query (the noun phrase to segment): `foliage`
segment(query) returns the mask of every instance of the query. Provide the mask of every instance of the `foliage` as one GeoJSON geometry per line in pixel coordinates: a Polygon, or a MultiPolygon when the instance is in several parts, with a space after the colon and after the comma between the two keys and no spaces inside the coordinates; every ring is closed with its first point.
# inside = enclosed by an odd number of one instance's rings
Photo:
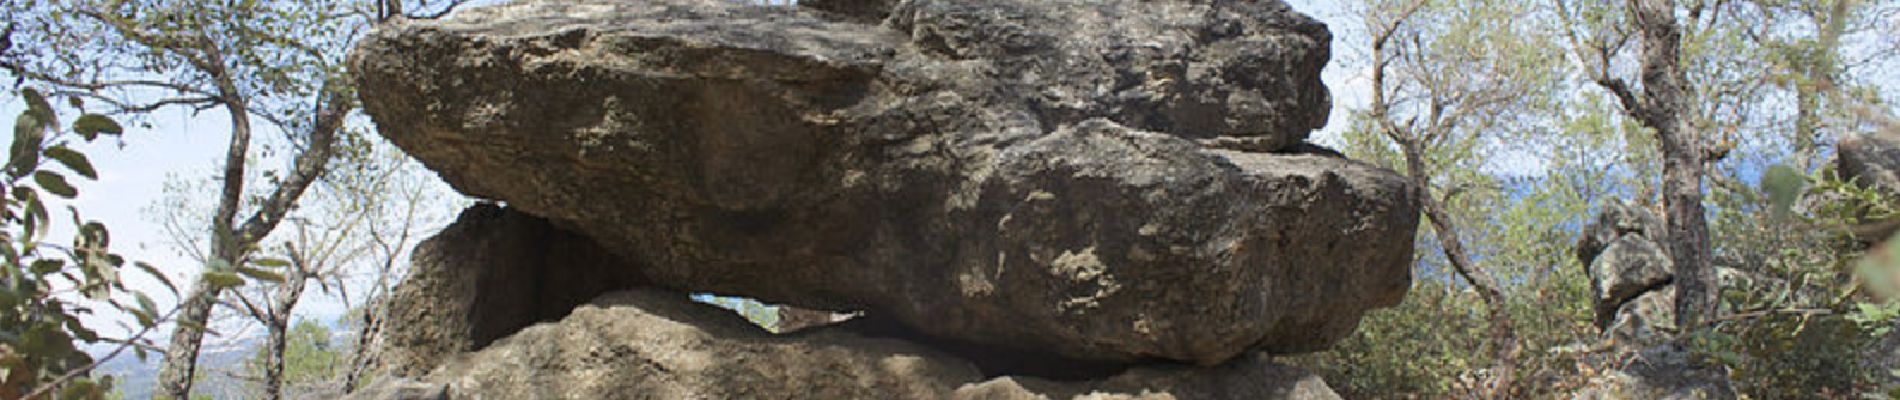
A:
{"type": "Polygon", "coordinates": [[[706,294],[699,294],[691,297],[696,301],[720,307],[734,312],[753,324],[769,330],[774,329],[778,325],[779,317],[777,306],[766,304],[753,299],[738,297],[729,297],[706,294]]]}
{"type": "MultiPolygon", "coordinates": [[[[1833,49],[1819,32],[1836,0],[1681,2],[1685,59],[1691,101],[1686,123],[1703,137],[1710,174],[1705,188],[1715,264],[1725,272],[1719,318],[1682,336],[1698,356],[1729,368],[1738,390],[1753,398],[1843,397],[1872,391],[1890,372],[1864,362],[1870,345],[1890,342],[1898,306],[1876,288],[1858,289],[1858,282],[1900,281],[1900,264],[1891,270],[1855,266],[1867,239],[1853,234],[1900,216],[1881,194],[1835,178],[1823,164],[1835,139],[1865,127],[1847,105],[1815,91],[1836,83],[1857,99],[1881,99],[1891,88],[1864,76],[1900,58],[1872,32],[1894,31],[1875,22],[1900,13],[1900,4],[1890,1],[1862,2],[1846,25],[1860,50],[1833,49]]],[[[1565,397],[1614,365],[1590,320],[1589,280],[1574,255],[1575,239],[1596,205],[1614,197],[1655,208],[1659,202],[1661,159],[1655,137],[1624,113],[1614,97],[1591,80],[1596,73],[1623,74],[1637,67],[1635,34],[1623,2],[1560,1],[1486,7],[1486,1],[1428,1],[1399,36],[1412,57],[1387,60],[1402,86],[1392,92],[1398,124],[1428,127],[1437,115],[1455,115],[1459,103],[1434,100],[1479,97],[1493,85],[1471,75],[1544,77],[1554,81],[1511,92],[1521,97],[1423,151],[1432,188],[1444,201],[1475,259],[1503,282],[1523,355],[1517,374],[1519,398],[1565,397]],[[1506,40],[1477,40],[1474,48],[1459,44],[1499,32],[1521,32],[1506,40]],[[1555,59],[1566,72],[1529,73],[1555,59]],[[1569,57],[1548,55],[1546,47],[1570,50],[1569,57]],[[1568,41],[1538,45],[1535,36],[1568,41]]],[[[1348,398],[1465,398],[1482,396],[1492,345],[1484,341],[1482,298],[1456,279],[1436,242],[1420,239],[1413,291],[1400,306],[1368,315],[1354,336],[1326,352],[1291,359],[1316,371],[1348,398]]],[[[1338,141],[1350,157],[1404,170],[1402,155],[1363,109],[1357,109],[1338,141]]],[[[1362,51],[1375,29],[1414,1],[1366,0],[1352,10],[1373,32],[1346,31],[1336,45],[1342,54],[1362,51]]],[[[1365,71],[1367,60],[1348,60],[1347,69],[1365,71]]]]}
{"type": "Polygon", "coordinates": [[[1725,268],[1724,317],[1689,334],[1691,349],[1728,368],[1739,378],[1735,382],[1741,391],[1765,398],[1801,397],[1819,393],[1843,394],[1870,391],[1878,376],[1856,361],[1875,338],[1868,324],[1855,323],[1847,317],[1862,304],[1852,293],[1851,265],[1860,257],[1861,240],[1853,237],[1850,227],[1861,225],[1865,217],[1887,218],[1893,212],[1879,193],[1839,179],[1826,169],[1810,175],[1794,175],[1793,168],[1776,164],[1763,172],[1760,185],[1725,185],[1710,193],[1715,212],[1711,227],[1719,245],[1718,264],[1725,268]],[[1799,192],[1807,199],[1799,200],[1787,192],[1799,192]]]}
{"type": "MultiPolygon", "coordinates": [[[[289,331],[284,352],[284,385],[287,389],[294,390],[327,383],[339,378],[344,366],[346,347],[332,341],[332,331],[320,323],[308,319],[297,321],[289,331]]],[[[262,376],[269,350],[261,346],[245,365],[246,376],[262,376]]]]}
{"type": "MultiPolygon", "coordinates": [[[[97,114],[83,114],[69,128],[62,127],[50,100],[36,89],[21,90],[26,108],[14,124],[13,139],[0,186],[5,208],[0,208],[0,256],[4,256],[5,268],[0,268],[0,398],[19,398],[37,393],[70,399],[104,399],[111,391],[111,378],[86,378],[96,361],[79,344],[121,343],[119,349],[131,348],[142,358],[148,345],[140,333],[130,338],[106,338],[81,321],[101,305],[133,316],[140,328],[148,331],[166,317],[146,294],[126,287],[120,277],[127,260],[111,252],[109,231],[101,222],[84,220],[76,207],[68,205],[60,219],[71,225],[55,225],[55,213],[48,210],[79,195],[70,176],[90,181],[99,177],[78,145],[124,132],[114,120],[97,114]],[[46,240],[58,230],[72,231],[69,246],[46,240]]],[[[164,280],[149,264],[132,263],[139,270],[164,280]]],[[[75,108],[85,104],[70,97],[75,108]]]]}

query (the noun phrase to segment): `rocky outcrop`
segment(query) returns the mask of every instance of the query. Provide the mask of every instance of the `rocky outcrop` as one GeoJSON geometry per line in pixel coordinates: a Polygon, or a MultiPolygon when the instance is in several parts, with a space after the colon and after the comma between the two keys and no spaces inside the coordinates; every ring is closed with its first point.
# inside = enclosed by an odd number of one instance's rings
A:
{"type": "Polygon", "coordinates": [[[1737,398],[1724,369],[1692,360],[1689,351],[1673,345],[1661,345],[1644,349],[1631,355],[1626,368],[1610,371],[1595,379],[1584,389],[1579,392],[1572,398],[1578,400],[1609,400],[1632,399],[1677,400],[1712,400],[1737,398]]]}
{"type": "Polygon", "coordinates": [[[536,322],[557,321],[575,307],[609,290],[643,286],[640,269],[601,249],[590,240],[552,225],[543,219],[493,205],[477,205],[464,211],[457,222],[418,246],[412,254],[411,272],[385,302],[385,329],[373,355],[376,369],[398,376],[418,376],[438,366],[445,357],[485,347],[536,322]]]}
{"type": "Polygon", "coordinates": [[[1613,358],[1617,367],[1594,379],[1572,397],[1579,400],[1616,399],[1732,399],[1736,397],[1724,367],[1692,359],[1687,351],[1669,340],[1676,332],[1673,265],[1661,246],[1663,227],[1661,220],[1648,210],[1626,202],[1616,201],[1604,206],[1594,222],[1585,226],[1577,250],[1591,283],[1597,325],[1602,331],[1602,342],[1608,344],[1608,353],[1593,358],[1613,358]]]}
{"type": "Polygon", "coordinates": [[[772,335],[726,311],[688,300],[684,295],[661,291],[633,291],[608,294],[555,323],[536,325],[480,351],[457,356],[420,380],[389,379],[389,384],[356,394],[352,399],[469,398],[510,399],[736,399],[779,398],[854,399],[1333,399],[1339,398],[1314,375],[1258,357],[1244,357],[1218,367],[1163,366],[1135,368],[1104,379],[1062,382],[1026,377],[985,377],[973,364],[903,340],[863,337],[833,326],[794,335],[772,335]]]}
{"type": "Polygon", "coordinates": [[[1628,203],[1617,201],[1605,206],[1595,221],[1585,227],[1578,248],[1578,255],[1584,266],[1591,283],[1596,324],[1606,335],[1629,344],[1655,344],[1675,329],[1673,266],[1666,252],[1659,245],[1664,226],[1650,211],[1628,203]]]}
{"type": "Polygon", "coordinates": [[[748,297],[816,309],[855,310],[890,317],[927,335],[982,345],[1043,350],[1068,358],[1120,362],[1161,359],[1214,365],[1255,349],[1283,353],[1318,350],[1350,333],[1366,310],[1397,304],[1409,288],[1417,194],[1395,173],[1330,155],[1300,142],[1328,116],[1327,92],[1318,79],[1331,40],[1325,26],[1274,1],[1122,0],[1098,1],[989,0],[815,1],[807,7],[763,7],[722,0],[528,0],[469,10],[442,20],[396,22],[366,37],[352,58],[364,105],[383,134],[465,193],[496,200],[585,234],[660,288],[748,297]]]}

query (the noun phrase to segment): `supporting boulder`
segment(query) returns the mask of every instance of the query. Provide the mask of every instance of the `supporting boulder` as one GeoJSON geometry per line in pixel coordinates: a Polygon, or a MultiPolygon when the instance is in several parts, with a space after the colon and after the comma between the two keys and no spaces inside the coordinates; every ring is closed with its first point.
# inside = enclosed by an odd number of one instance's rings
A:
{"type": "Polygon", "coordinates": [[[646,285],[638,267],[598,247],[589,239],[557,227],[543,219],[493,205],[477,205],[464,211],[454,224],[418,246],[413,253],[411,272],[385,302],[384,329],[376,346],[371,349],[375,370],[398,376],[420,376],[455,354],[476,350],[538,322],[556,321],[576,307],[607,291],[646,285]]]}
{"type": "Polygon", "coordinates": [[[1264,357],[1244,357],[1217,367],[1168,366],[1135,368],[1103,379],[1059,382],[1029,377],[985,377],[970,363],[903,340],[866,338],[832,326],[796,335],[775,336],[724,310],[691,301],[676,292],[630,291],[608,294],[555,323],[536,325],[480,351],[457,356],[420,380],[395,380],[394,389],[365,390],[350,398],[359,400],[430,399],[741,399],[770,398],[855,399],[1291,399],[1339,399],[1318,377],[1296,368],[1272,363],[1264,357]]]}

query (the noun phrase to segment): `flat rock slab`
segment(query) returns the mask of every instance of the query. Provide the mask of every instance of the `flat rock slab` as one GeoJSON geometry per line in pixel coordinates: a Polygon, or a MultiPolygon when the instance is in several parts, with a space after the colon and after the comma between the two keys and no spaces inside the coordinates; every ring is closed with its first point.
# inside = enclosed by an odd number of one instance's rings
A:
{"type": "Polygon", "coordinates": [[[866,338],[830,327],[796,335],[771,335],[727,311],[689,301],[683,294],[649,290],[609,293],[558,322],[533,326],[482,350],[453,357],[426,377],[417,379],[385,378],[387,384],[368,388],[348,398],[359,400],[427,399],[871,399],[1269,399],[1339,399],[1318,376],[1296,368],[1273,363],[1263,357],[1247,357],[1215,367],[1168,366],[1136,368],[1099,380],[1058,382],[1022,377],[985,378],[969,363],[902,340],[866,338]]]}
{"type": "Polygon", "coordinates": [[[529,1],[463,11],[445,20],[397,22],[367,36],[352,58],[364,105],[383,134],[466,194],[498,200],[582,233],[624,258],[655,284],[677,290],[737,295],[804,307],[885,314],[930,335],[988,345],[1037,349],[1079,359],[1121,361],[1168,359],[1214,365],[1254,348],[1285,354],[1320,349],[1349,334],[1366,310],[1398,304],[1409,286],[1417,194],[1394,172],[1315,152],[1299,141],[1326,120],[1327,94],[1318,77],[1331,39],[1324,26],[1276,1],[1158,1],[928,0],[865,2],[890,11],[749,6],[723,0],[529,1]]]}

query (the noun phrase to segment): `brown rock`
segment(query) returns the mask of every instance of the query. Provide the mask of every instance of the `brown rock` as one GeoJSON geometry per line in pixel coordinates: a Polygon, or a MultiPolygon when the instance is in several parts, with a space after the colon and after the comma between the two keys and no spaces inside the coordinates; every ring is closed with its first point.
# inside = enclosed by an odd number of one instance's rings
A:
{"type": "MultiPolygon", "coordinates": [[[[1295,368],[1271,363],[1264,357],[1249,356],[1215,367],[1171,366],[1137,368],[1103,379],[1065,382],[1019,377],[986,378],[970,363],[902,340],[867,338],[834,328],[820,328],[798,335],[772,335],[724,310],[689,301],[684,294],[656,291],[633,291],[608,294],[556,323],[538,324],[483,350],[455,357],[421,380],[398,382],[409,393],[446,392],[449,399],[1112,399],[1338,399],[1320,378],[1295,368]]],[[[350,398],[360,400],[387,399],[361,392],[350,398]]]]}
{"type": "Polygon", "coordinates": [[[606,291],[643,285],[638,268],[599,248],[586,238],[558,228],[539,218],[491,205],[477,205],[464,211],[457,222],[418,246],[414,252],[410,274],[387,299],[386,327],[376,356],[381,372],[404,377],[419,376],[438,365],[442,359],[458,353],[477,349],[537,322],[558,320],[575,307],[606,291]]]}
{"type": "Polygon", "coordinates": [[[722,0],[605,1],[531,0],[461,12],[444,20],[402,22],[368,36],[353,57],[365,106],[385,135],[467,194],[497,199],[592,237],[665,288],[751,297],[774,303],[888,315],[931,335],[996,346],[1043,349],[1072,358],[1125,361],[1159,358],[1213,365],[1255,348],[1283,354],[1321,349],[1350,333],[1366,310],[1398,304],[1409,286],[1417,196],[1398,174],[1309,150],[1297,144],[1324,121],[1330,108],[1318,73],[1328,57],[1326,27],[1276,1],[1169,1],[915,0],[897,3],[881,25],[861,23],[807,7],[755,7],[722,0]],[[1298,154],[1212,150],[1198,143],[1221,138],[1241,140],[1247,149],[1298,154]]]}

